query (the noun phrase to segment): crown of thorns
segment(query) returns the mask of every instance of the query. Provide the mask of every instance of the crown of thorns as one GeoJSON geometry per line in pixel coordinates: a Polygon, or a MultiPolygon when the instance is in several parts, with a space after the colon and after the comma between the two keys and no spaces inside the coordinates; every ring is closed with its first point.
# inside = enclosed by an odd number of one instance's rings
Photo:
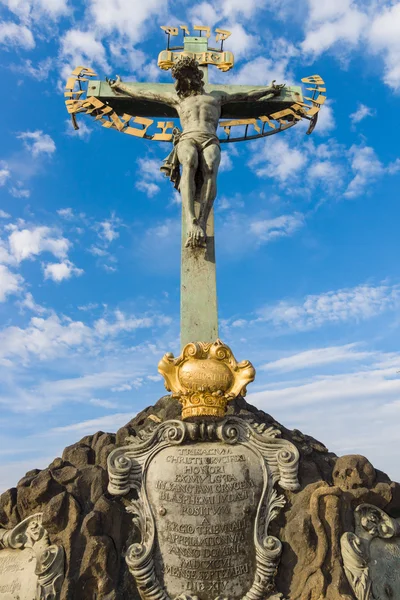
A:
{"type": "Polygon", "coordinates": [[[193,58],[188,56],[184,56],[172,67],[171,72],[172,76],[176,79],[178,79],[186,76],[187,77],[193,78],[193,76],[199,80],[203,80],[203,74],[199,67],[198,62],[193,58]]]}

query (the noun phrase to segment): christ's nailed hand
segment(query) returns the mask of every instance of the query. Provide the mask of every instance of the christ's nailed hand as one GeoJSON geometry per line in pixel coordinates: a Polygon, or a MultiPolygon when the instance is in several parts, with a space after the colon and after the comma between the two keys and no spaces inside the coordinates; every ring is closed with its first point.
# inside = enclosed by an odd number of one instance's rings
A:
{"type": "Polygon", "coordinates": [[[116,88],[121,81],[119,74],[118,76],[117,74],[116,79],[112,79],[106,78],[107,83],[109,84],[112,89],[116,88]]]}

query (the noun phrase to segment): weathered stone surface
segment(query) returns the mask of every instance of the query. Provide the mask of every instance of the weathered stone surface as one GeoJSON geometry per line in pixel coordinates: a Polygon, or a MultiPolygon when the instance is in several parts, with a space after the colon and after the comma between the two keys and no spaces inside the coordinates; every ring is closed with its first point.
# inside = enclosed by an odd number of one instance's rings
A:
{"type": "Polygon", "coordinates": [[[35,562],[32,558],[32,550],[26,549],[21,551],[9,549],[0,550],[0,600],[7,600],[10,598],[17,598],[20,600],[35,600],[38,577],[35,574],[35,562]]]}
{"type": "MultiPolygon", "coordinates": [[[[61,593],[61,600],[130,600],[140,598],[124,560],[125,550],[137,540],[130,515],[126,513],[123,500],[111,497],[107,491],[106,459],[111,450],[126,443],[126,437],[138,435],[162,421],[179,417],[181,405],[166,395],[155,405],[144,410],[114,435],[102,432],[86,437],[78,443],[65,449],[62,459],[56,459],[48,469],[30,471],[17,485],[0,496],[0,526],[11,530],[22,518],[37,512],[43,512],[43,523],[50,535],[50,542],[64,546],[65,552],[65,578],[61,593]]],[[[384,510],[392,517],[400,517],[400,486],[360,457],[343,457],[339,459],[316,440],[296,430],[290,431],[278,423],[269,415],[251,406],[240,398],[229,405],[228,414],[254,420],[263,428],[273,426],[281,430],[283,438],[295,444],[300,453],[299,477],[301,488],[297,493],[283,490],[287,503],[277,520],[271,524],[271,533],[283,541],[283,551],[277,578],[277,589],[292,600],[315,600],[322,596],[331,600],[340,600],[344,597],[354,597],[344,572],[340,555],[340,537],[347,531],[354,531],[353,512],[361,503],[370,503],[384,510]]]]}

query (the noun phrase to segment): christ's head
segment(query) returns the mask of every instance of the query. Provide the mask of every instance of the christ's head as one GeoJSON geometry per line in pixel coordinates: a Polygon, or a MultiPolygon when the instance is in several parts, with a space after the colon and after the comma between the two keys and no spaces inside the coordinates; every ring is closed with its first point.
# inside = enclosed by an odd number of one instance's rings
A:
{"type": "Polygon", "coordinates": [[[172,76],[176,79],[175,86],[176,91],[179,97],[183,98],[204,93],[204,89],[203,74],[196,60],[187,56],[183,56],[171,69],[172,76]]]}

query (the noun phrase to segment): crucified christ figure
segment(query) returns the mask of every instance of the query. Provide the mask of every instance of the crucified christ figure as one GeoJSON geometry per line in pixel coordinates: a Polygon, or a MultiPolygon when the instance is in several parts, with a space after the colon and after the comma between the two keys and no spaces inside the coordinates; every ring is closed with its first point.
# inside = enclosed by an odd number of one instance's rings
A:
{"type": "Polygon", "coordinates": [[[176,93],[147,90],[133,90],[122,82],[119,76],[114,80],[109,80],[110,87],[135,98],[156,101],[174,107],[180,119],[182,131],[176,130],[173,150],[165,160],[161,168],[179,190],[186,210],[188,237],[186,243],[187,247],[205,246],[207,221],[217,194],[217,175],[221,156],[219,139],[216,134],[222,105],[232,102],[262,99],[267,100],[279,94],[284,85],[275,85],[274,81],[268,86],[247,92],[231,93],[216,91],[208,93],[204,90],[203,74],[194,58],[184,56],[172,68],[172,75],[176,81],[175,86],[176,93]],[[195,211],[195,200],[199,200],[200,208],[198,217],[195,211]]]}

